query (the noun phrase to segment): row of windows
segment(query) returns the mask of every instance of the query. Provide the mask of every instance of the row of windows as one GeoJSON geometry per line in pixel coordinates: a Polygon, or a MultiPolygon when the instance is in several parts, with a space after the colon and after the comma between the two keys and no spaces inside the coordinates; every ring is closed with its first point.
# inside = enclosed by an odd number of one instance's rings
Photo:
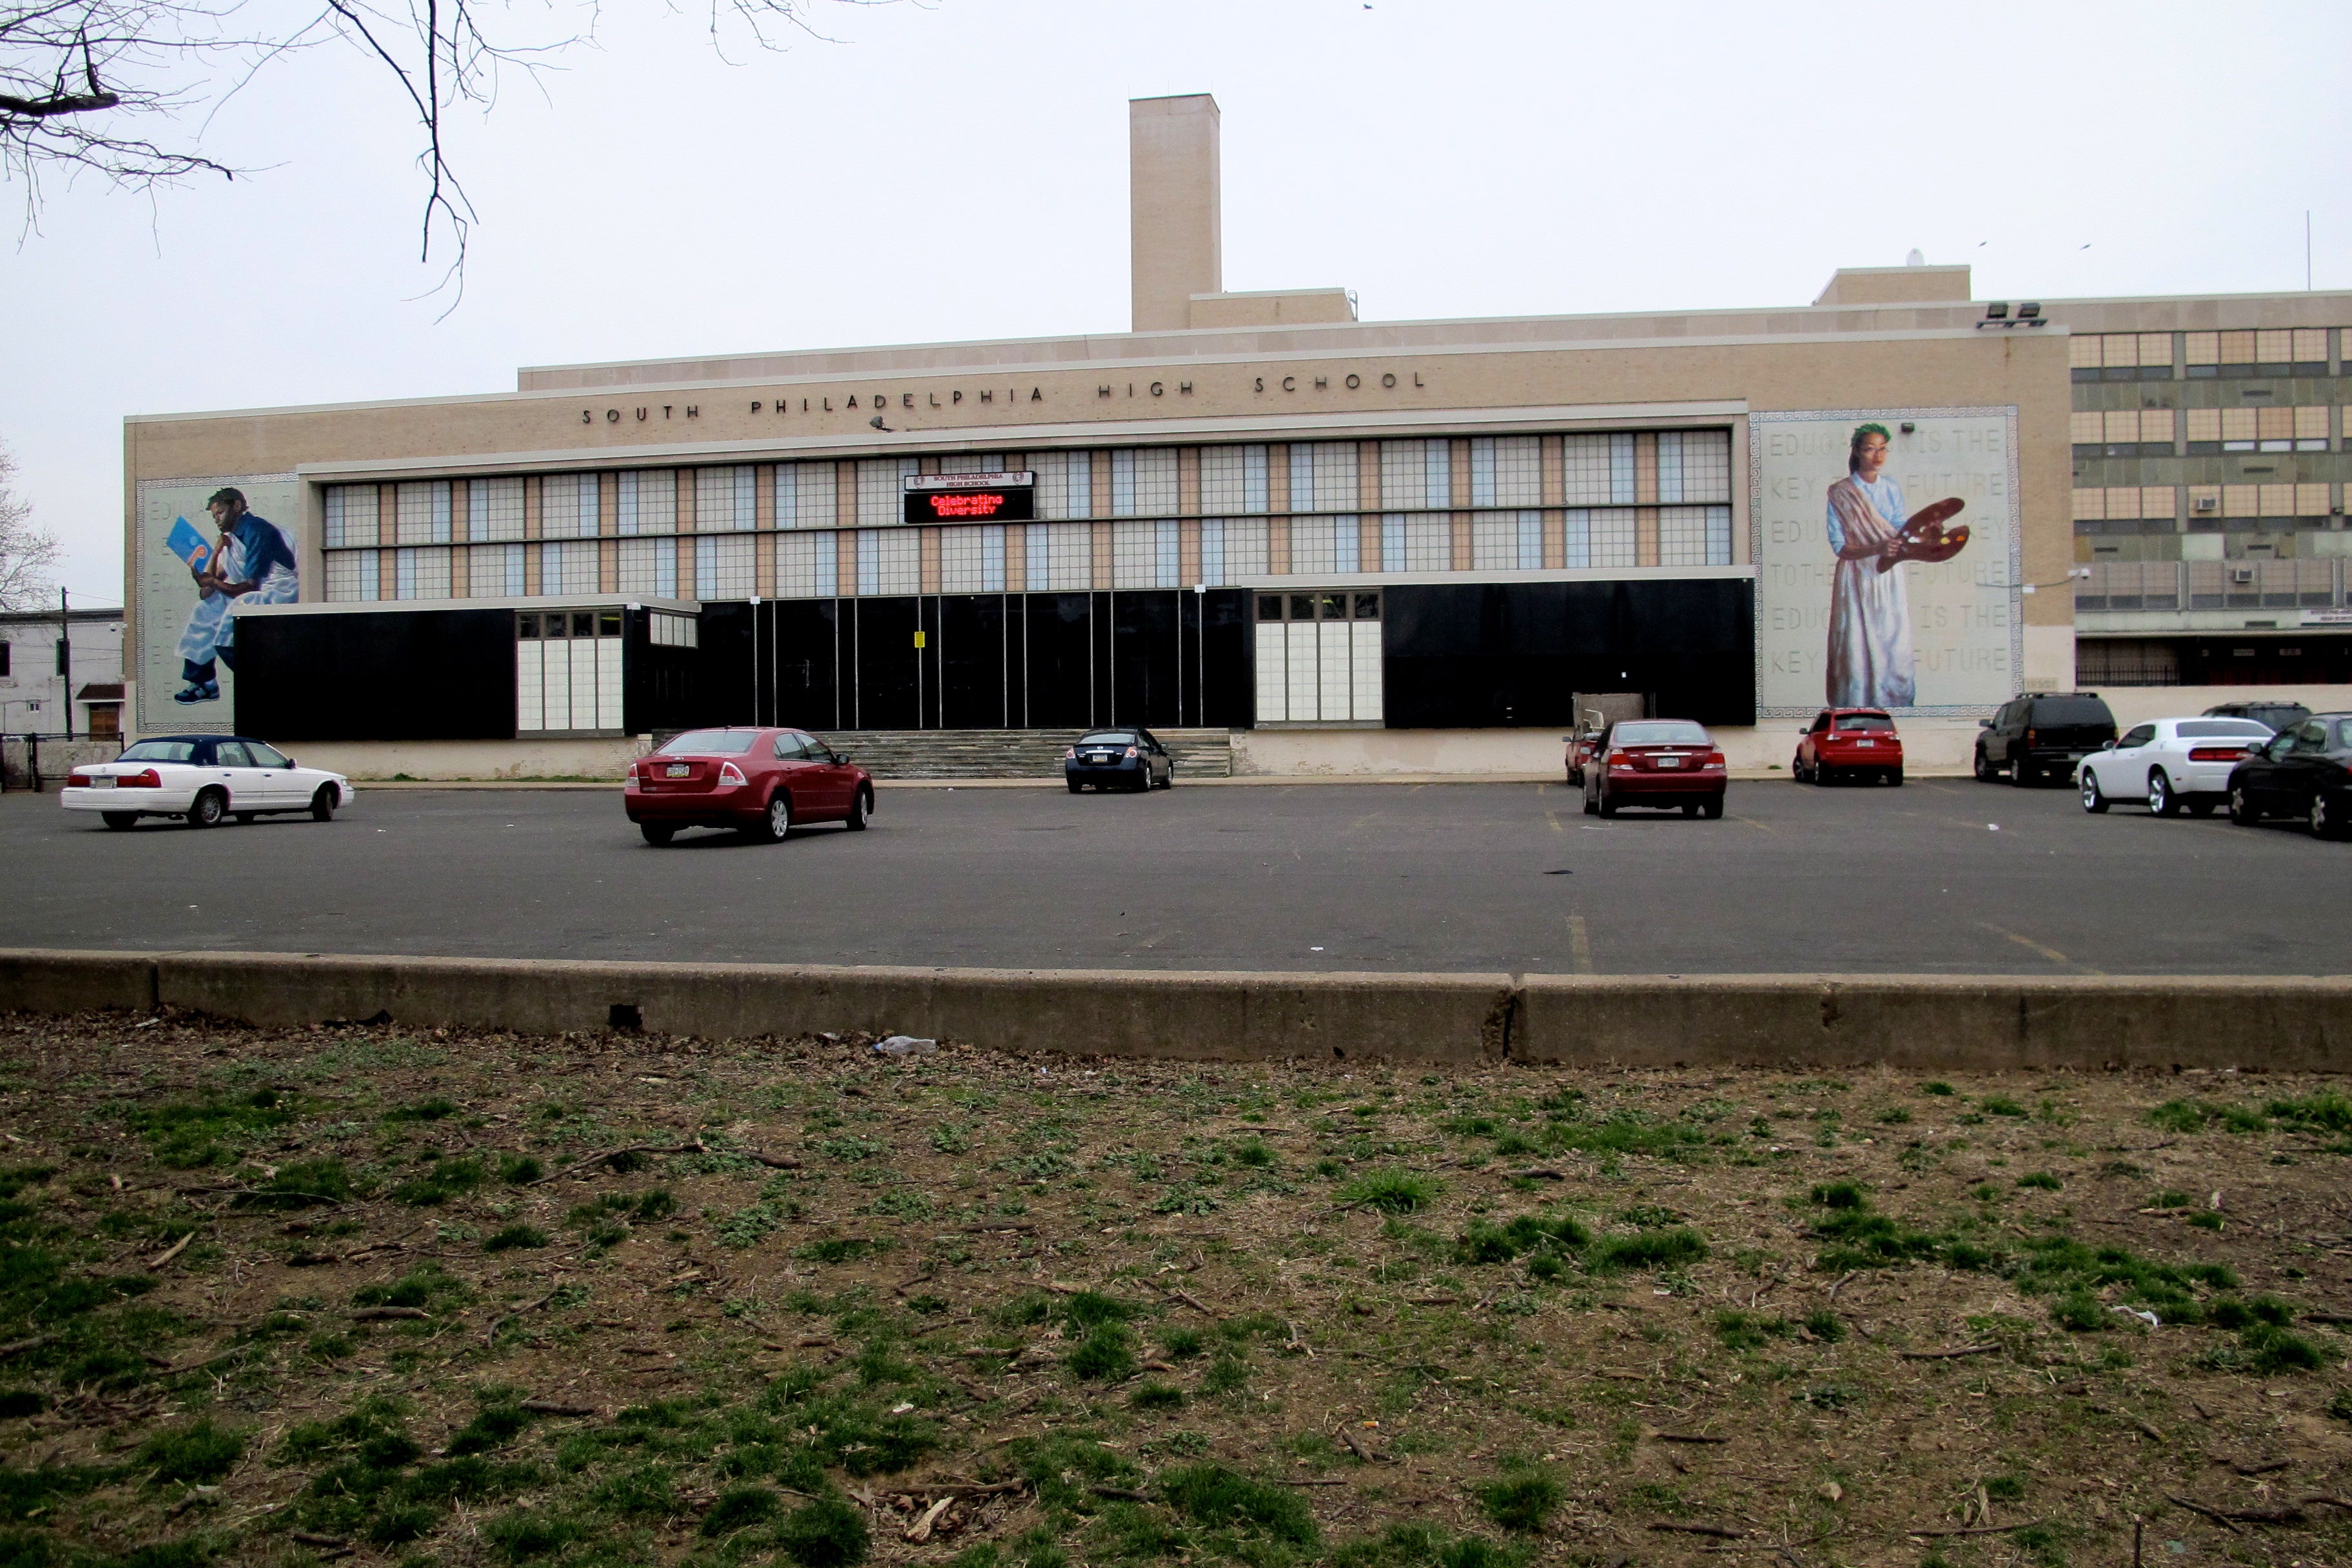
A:
{"type": "Polygon", "coordinates": [[[2071,416],[2071,438],[2078,456],[2171,456],[2177,434],[2185,436],[2190,456],[2231,451],[2326,451],[2329,446],[2331,410],[2327,405],[2311,405],[2187,409],[2177,414],[2171,409],[2077,411],[2071,416]]]}
{"type": "Polygon", "coordinates": [[[2077,522],[2104,521],[2221,518],[2294,518],[2324,520],[2336,508],[2333,486],[2326,483],[2080,488],[2073,490],[2073,516],[2077,522]]]}
{"type": "MultiPolygon", "coordinates": [[[[1025,454],[957,453],[921,461],[911,458],[549,475],[533,481],[517,478],[332,486],[326,490],[325,542],[329,549],[750,531],[760,526],[764,486],[778,530],[886,527],[902,522],[903,480],[919,472],[1034,471],[1041,519],[1166,518],[1185,514],[1177,447],[1025,454]]],[[[1726,504],[1731,481],[1728,432],[1713,430],[1208,447],[1199,452],[1199,500],[1190,512],[1215,516],[1531,507],[1726,504]]]]}
{"type": "MultiPolygon", "coordinates": [[[[744,599],[759,592],[759,552],[771,548],[775,594],[790,598],[922,593],[924,530],[898,528],[617,541],[612,583],[604,582],[604,545],[597,540],[338,550],[326,556],[328,599],[334,602],[623,593],[652,598],[744,599]]],[[[1289,575],[1473,571],[1701,566],[1732,564],[1731,511],[1727,505],[1512,510],[1473,514],[1464,531],[1446,514],[1390,513],[1370,521],[1356,514],[1294,518],[1287,526],[1289,575]],[[1654,542],[1644,547],[1644,517],[1654,517],[1654,542]]],[[[1172,519],[1111,523],[1108,581],[1099,583],[1093,522],[1035,523],[1021,528],[1016,549],[1027,591],[1182,587],[1182,526],[1172,519]]],[[[1208,518],[1198,521],[1198,582],[1218,586],[1273,574],[1274,526],[1267,518],[1208,518]]],[[[938,530],[939,592],[1007,592],[1009,534],[1003,524],[938,530]]]]}
{"type": "MultiPolygon", "coordinates": [[[[2344,342],[2352,329],[2281,329],[2224,331],[2192,331],[2179,333],[2179,367],[2188,377],[2227,375],[2323,375],[2328,374],[2331,336],[2344,342]]],[[[2163,332],[2080,334],[2070,337],[2070,362],[2075,381],[2172,379],[2175,374],[2176,333],[2163,332]]]]}

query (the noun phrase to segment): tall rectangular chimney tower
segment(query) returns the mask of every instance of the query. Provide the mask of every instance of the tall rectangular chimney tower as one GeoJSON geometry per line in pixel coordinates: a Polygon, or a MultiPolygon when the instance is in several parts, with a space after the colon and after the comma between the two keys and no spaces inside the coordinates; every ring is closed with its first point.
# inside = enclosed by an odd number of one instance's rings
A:
{"type": "Polygon", "coordinates": [[[1223,293],[1219,110],[1212,95],[1195,94],[1130,100],[1130,188],[1132,331],[1180,330],[1189,327],[1192,295],[1223,293]]]}

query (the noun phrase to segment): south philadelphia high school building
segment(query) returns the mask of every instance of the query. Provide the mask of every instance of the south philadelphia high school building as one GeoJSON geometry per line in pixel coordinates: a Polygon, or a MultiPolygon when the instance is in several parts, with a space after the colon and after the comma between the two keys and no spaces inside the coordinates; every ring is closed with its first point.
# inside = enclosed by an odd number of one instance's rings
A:
{"type": "Polygon", "coordinates": [[[1217,106],[1198,95],[1131,105],[1133,327],[1122,333],[527,369],[505,395],[129,418],[126,426],[131,731],[253,732],[361,776],[611,776],[657,731],[753,721],[921,740],[1128,722],[1213,738],[1238,772],[1549,773],[1580,713],[1657,713],[1712,725],[1737,767],[1785,763],[1798,723],[1835,694],[1897,708],[1917,763],[1962,763],[1978,720],[2021,689],[2072,689],[2080,663],[2105,680],[2221,679],[2229,647],[2263,638],[2263,679],[2347,679],[2343,443],[2352,296],[2314,293],[2151,300],[1975,301],[1965,267],[1842,269],[1811,307],[1368,323],[1343,288],[1227,293],[1221,272],[1217,106]],[[1906,617],[1863,688],[1834,647],[1856,587],[1842,588],[1832,498],[1876,428],[1892,530],[1936,504],[1942,542],[1868,590],[1906,617]],[[188,562],[223,547],[273,562],[273,591],[208,606],[188,562]],[[226,489],[248,510],[232,540],[205,509],[226,489]]]}

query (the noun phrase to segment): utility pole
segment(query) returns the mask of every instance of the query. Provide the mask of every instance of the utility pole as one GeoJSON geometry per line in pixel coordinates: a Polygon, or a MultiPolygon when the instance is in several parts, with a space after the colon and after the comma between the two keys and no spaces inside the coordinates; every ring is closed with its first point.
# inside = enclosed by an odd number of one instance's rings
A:
{"type": "Polygon", "coordinates": [[[58,669],[61,683],[65,739],[69,742],[74,739],[72,675],[68,594],[67,589],[60,587],[60,637],[58,647],[58,669]]]}

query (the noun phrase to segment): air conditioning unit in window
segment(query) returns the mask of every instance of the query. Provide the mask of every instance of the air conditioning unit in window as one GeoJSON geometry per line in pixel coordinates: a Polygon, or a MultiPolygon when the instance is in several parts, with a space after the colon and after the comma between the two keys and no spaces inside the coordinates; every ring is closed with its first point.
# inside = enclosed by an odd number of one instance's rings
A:
{"type": "Polygon", "coordinates": [[[2231,584],[2251,584],[2256,580],[2256,570],[2250,567],[2232,568],[2230,575],[2231,584]]]}
{"type": "Polygon", "coordinates": [[[2217,498],[2199,498],[2192,503],[2192,511],[2200,514],[2218,512],[2220,504],[2217,498]]]}

